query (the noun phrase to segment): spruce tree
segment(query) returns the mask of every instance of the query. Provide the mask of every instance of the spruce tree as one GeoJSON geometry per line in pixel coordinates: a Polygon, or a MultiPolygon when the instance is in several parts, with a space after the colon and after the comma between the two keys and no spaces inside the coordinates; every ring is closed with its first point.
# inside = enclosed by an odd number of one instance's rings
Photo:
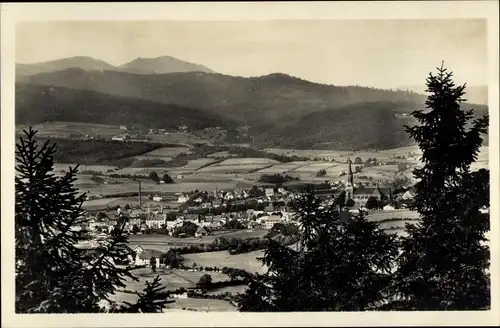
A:
{"type": "Polygon", "coordinates": [[[247,277],[248,289],[239,299],[239,311],[363,311],[377,308],[386,297],[385,291],[391,280],[391,270],[397,251],[396,237],[387,234],[378,228],[376,223],[368,222],[363,216],[340,221],[339,212],[336,206],[322,206],[320,200],[315,197],[313,190],[307,190],[294,204],[294,210],[300,221],[301,229],[301,236],[297,245],[291,248],[281,245],[271,239],[267,241],[264,255],[261,260],[268,269],[266,274],[257,274],[247,277]]]}
{"type": "Polygon", "coordinates": [[[462,110],[460,105],[463,100],[465,86],[455,86],[452,78],[453,74],[441,66],[436,75],[430,74],[427,80],[427,90],[430,94],[426,103],[427,111],[419,110],[412,113],[420,124],[412,127],[406,127],[407,132],[417,143],[422,151],[423,167],[413,170],[418,182],[415,186],[416,194],[413,209],[420,213],[421,221],[414,225],[407,225],[408,236],[402,239],[402,252],[395,277],[396,285],[396,301],[389,307],[407,310],[470,310],[487,309],[490,304],[489,279],[487,271],[489,264],[489,249],[485,244],[485,234],[489,229],[489,215],[481,213],[479,209],[484,206],[489,207],[489,171],[470,172],[470,165],[476,160],[482,141],[482,135],[488,131],[488,116],[474,118],[472,110],[466,111],[462,110]]]}
{"type": "MultiPolygon", "coordinates": [[[[56,145],[47,140],[41,147],[37,141],[37,132],[29,128],[16,146],[15,209],[16,288],[16,313],[88,313],[105,311],[103,304],[112,304],[109,298],[117,289],[125,287],[125,278],[135,279],[129,269],[116,267],[114,263],[127,257],[129,251],[127,247],[128,236],[123,233],[124,223],[119,223],[112,231],[108,241],[98,248],[90,251],[76,246],[84,239],[83,233],[74,228],[86,221],[82,207],[85,195],[79,193],[75,186],[77,167],[71,168],[63,177],[58,177],[53,174],[56,145]]],[[[155,289],[147,289],[141,299],[145,299],[156,304],[166,304],[166,294],[158,294],[155,289]]],[[[129,312],[133,306],[113,306],[113,310],[129,312]]],[[[158,307],[141,305],[140,309],[151,309],[158,310],[158,307]]]]}

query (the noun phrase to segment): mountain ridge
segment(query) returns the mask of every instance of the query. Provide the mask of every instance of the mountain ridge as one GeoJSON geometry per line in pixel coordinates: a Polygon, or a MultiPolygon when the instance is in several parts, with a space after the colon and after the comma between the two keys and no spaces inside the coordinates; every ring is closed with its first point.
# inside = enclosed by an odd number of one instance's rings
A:
{"type": "MultiPolygon", "coordinates": [[[[301,148],[346,149],[352,147],[358,149],[396,147],[409,142],[401,126],[409,120],[411,111],[425,108],[426,96],[412,91],[388,90],[358,86],[337,86],[313,82],[282,73],[275,73],[254,77],[245,77],[198,71],[151,74],[141,74],[141,66],[130,65],[129,69],[136,69],[135,73],[116,70],[73,68],[31,75],[16,75],[16,119],[28,120],[30,115],[39,120],[78,120],[107,124],[140,124],[153,126],[179,123],[178,117],[185,117],[185,123],[193,127],[224,126],[228,127],[249,126],[249,134],[257,145],[301,148]],[[198,112],[201,119],[195,118],[198,112]],[[57,89],[55,93],[50,88],[57,89]]],[[[475,115],[487,114],[488,106],[463,103],[463,109],[476,109],[475,115]]],[[[79,58],[83,63],[90,60],[79,58]]]]}
{"type": "Polygon", "coordinates": [[[279,123],[290,120],[294,120],[309,113],[356,103],[383,101],[403,101],[423,105],[425,97],[414,93],[353,86],[343,87],[314,83],[284,74],[274,74],[258,77],[245,78],[215,73],[193,72],[180,72],[164,74],[142,75],[112,71],[88,71],[72,68],[61,71],[20,77],[18,82],[42,85],[48,85],[87,90],[118,96],[128,96],[156,102],[209,110],[248,125],[259,125],[272,122],[279,123]]]}
{"type": "Polygon", "coordinates": [[[16,63],[16,75],[21,76],[29,76],[44,73],[49,73],[73,68],[77,68],[89,71],[92,70],[101,70],[125,72],[133,74],[152,74],[176,72],[184,72],[197,71],[210,72],[214,73],[214,71],[202,65],[186,62],[171,56],[164,56],[153,58],[137,58],[127,63],[117,66],[111,64],[101,60],[88,56],[75,56],[53,60],[26,64],[20,63],[16,63]]]}

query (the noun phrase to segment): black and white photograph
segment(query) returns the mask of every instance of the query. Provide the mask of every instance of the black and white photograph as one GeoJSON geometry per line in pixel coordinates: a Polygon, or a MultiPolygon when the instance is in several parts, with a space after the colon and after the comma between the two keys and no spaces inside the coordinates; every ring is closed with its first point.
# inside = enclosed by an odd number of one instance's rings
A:
{"type": "MultiPolygon", "coordinates": [[[[209,314],[260,313],[367,312],[472,311],[490,313],[498,304],[492,293],[492,241],[498,232],[498,200],[491,197],[499,172],[490,159],[498,156],[498,121],[498,88],[491,89],[492,75],[498,83],[498,71],[491,68],[490,24],[486,18],[353,18],[213,19],[208,14],[206,19],[84,19],[16,21],[12,63],[11,182],[13,195],[9,204],[2,202],[13,211],[1,219],[11,221],[12,242],[9,246],[13,259],[11,307],[16,314],[209,314]]],[[[2,131],[2,184],[6,183],[4,173],[4,135],[2,131]]]]}

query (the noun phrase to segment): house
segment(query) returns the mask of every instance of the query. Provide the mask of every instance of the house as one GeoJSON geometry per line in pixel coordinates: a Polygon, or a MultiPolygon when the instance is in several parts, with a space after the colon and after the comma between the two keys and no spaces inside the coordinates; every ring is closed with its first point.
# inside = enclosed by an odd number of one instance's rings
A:
{"type": "Polygon", "coordinates": [[[181,194],[178,198],[177,202],[180,203],[185,203],[188,199],[188,197],[183,194],[181,194]]]}
{"type": "Polygon", "coordinates": [[[127,127],[125,126],[120,126],[120,129],[123,130],[127,130],[127,127]]]}
{"type": "Polygon", "coordinates": [[[188,295],[187,290],[186,292],[178,294],[170,294],[170,297],[176,299],[184,299],[188,298],[187,293],[188,295]]]}
{"type": "Polygon", "coordinates": [[[163,200],[163,197],[158,195],[155,195],[152,199],[153,201],[160,202],[163,200]]]}
{"type": "Polygon", "coordinates": [[[136,246],[133,250],[135,254],[135,258],[134,263],[136,265],[141,265],[139,266],[145,265],[149,266],[150,265],[150,261],[152,257],[155,257],[156,265],[157,268],[160,267],[160,256],[163,254],[159,251],[150,249],[144,249],[140,246],[136,246]]]}
{"type": "Polygon", "coordinates": [[[283,187],[279,187],[281,188],[278,188],[278,193],[284,195],[288,194],[287,193],[287,192],[283,187]]]}
{"type": "Polygon", "coordinates": [[[383,208],[384,211],[394,211],[395,209],[394,207],[388,204],[389,205],[385,205],[383,208]]]}
{"type": "Polygon", "coordinates": [[[122,142],[126,139],[122,137],[114,136],[116,137],[112,137],[112,141],[121,141],[122,141],[122,142]]]}
{"type": "Polygon", "coordinates": [[[218,229],[222,228],[223,223],[222,225],[221,221],[217,220],[212,220],[212,221],[208,227],[211,229],[218,229]]]}
{"type": "Polygon", "coordinates": [[[225,194],[224,197],[225,200],[232,200],[236,197],[232,194],[234,193],[229,193],[229,192],[225,194]]]}
{"type": "Polygon", "coordinates": [[[273,197],[274,195],[274,189],[272,188],[266,188],[265,191],[265,195],[268,197],[273,197]]]}
{"type": "Polygon", "coordinates": [[[205,236],[209,233],[207,231],[204,227],[200,227],[196,230],[195,235],[195,237],[199,238],[200,237],[205,236]]]}
{"type": "Polygon", "coordinates": [[[403,194],[399,196],[400,199],[405,200],[413,200],[415,196],[410,190],[407,190],[407,191],[403,193],[403,194]]]}
{"type": "Polygon", "coordinates": [[[165,224],[166,220],[166,215],[157,215],[153,214],[149,216],[148,216],[145,221],[146,225],[151,229],[159,229],[165,224]]]}
{"type": "Polygon", "coordinates": [[[261,219],[262,224],[265,229],[271,229],[276,223],[280,223],[282,220],[282,218],[280,216],[276,215],[271,215],[266,218],[262,220],[261,219]]]}
{"type": "Polygon", "coordinates": [[[176,220],[177,221],[166,221],[166,225],[167,229],[172,229],[182,225],[182,222],[180,222],[176,220]]]}
{"type": "Polygon", "coordinates": [[[249,197],[249,195],[247,191],[243,190],[242,190],[239,195],[239,197],[245,199],[249,197]]]}

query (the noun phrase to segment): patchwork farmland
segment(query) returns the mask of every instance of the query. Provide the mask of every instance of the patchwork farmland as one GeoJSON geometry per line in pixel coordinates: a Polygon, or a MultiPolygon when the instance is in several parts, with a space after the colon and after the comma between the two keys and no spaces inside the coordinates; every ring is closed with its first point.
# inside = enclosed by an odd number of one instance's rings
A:
{"type": "MultiPolygon", "coordinates": [[[[76,185],[82,192],[86,192],[90,195],[100,195],[114,198],[89,201],[85,203],[87,209],[96,209],[121,204],[120,196],[138,192],[138,184],[131,177],[142,177],[142,191],[146,194],[176,194],[199,190],[246,188],[262,184],[259,180],[262,175],[286,174],[298,179],[302,182],[339,181],[345,179],[344,175],[347,171],[347,158],[355,159],[359,157],[362,162],[375,157],[379,162],[391,162],[391,165],[380,165],[361,168],[361,172],[355,174],[361,181],[380,182],[389,182],[404,175],[412,179],[412,169],[420,164],[418,159],[421,153],[416,146],[403,147],[379,151],[346,151],[285,149],[269,148],[263,150],[271,155],[299,156],[308,160],[285,162],[265,157],[235,157],[227,151],[219,151],[202,154],[198,153],[195,146],[177,144],[178,146],[168,145],[134,156],[135,159],[143,159],[164,160],[163,166],[147,167],[136,167],[132,165],[120,168],[115,165],[80,165],[76,185]],[[174,180],[174,184],[156,184],[147,177],[153,172],[161,176],[168,173],[174,180]],[[178,161],[175,165],[169,166],[170,161],[179,156],[187,156],[185,161],[178,161]],[[397,163],[406,163],[406,170],[400,172],[397,163]],[[316,176],[319,170],[326,170],[325,176],[316,176]],[[112,178],[111,174],[124,176],[121,178],[112,178]]],[[[106,126],[84,124],[56,123],[48,126],[47,133],[65,133],[75,126],[81,131],[90,131],[96,133],[106,130],[106,126]]],[[[488,167],[489,154],[488,147],[483,146],[477,160],[473,165],[473,169],[488,167]]],[[[60,175],[76,164],[57,163],[54,170],[56,175],[60,175]]],[[[120,129],[114,126],[112,132],[116,132],[120,129]]],[[[355,164],[353,168],[360,166],[355,164]]]]}

